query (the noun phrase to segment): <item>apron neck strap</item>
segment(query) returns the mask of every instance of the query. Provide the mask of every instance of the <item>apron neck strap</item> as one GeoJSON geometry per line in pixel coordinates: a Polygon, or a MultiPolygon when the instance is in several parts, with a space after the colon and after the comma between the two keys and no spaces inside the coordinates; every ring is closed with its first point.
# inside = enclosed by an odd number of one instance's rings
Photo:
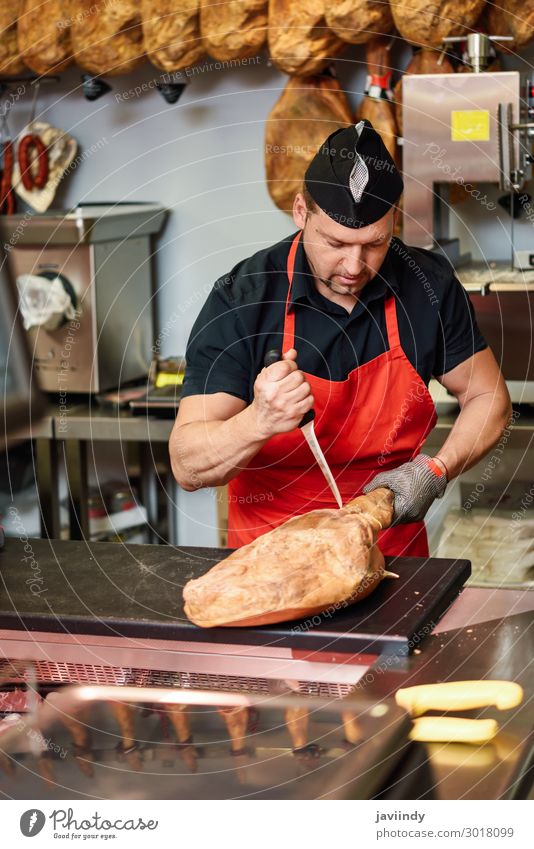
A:
{"type": "Polygon", "coordinates": [[[387,339],[390,350],[401,346],[397,316],[396,299],[393,293],[390,293],[385,302],[385,315],[387,339]]]}
{"type": "Polygon", "coordinates": [[[289,310],[294,270],[296,254],[299,242],[302,235],[302,229],[295,237],[290,248],[287,261],[287,274],[289,282],[285,308],[284,328],[282,353],[284,353],[294,346],[295,338],[295,312],[289,310]]]}

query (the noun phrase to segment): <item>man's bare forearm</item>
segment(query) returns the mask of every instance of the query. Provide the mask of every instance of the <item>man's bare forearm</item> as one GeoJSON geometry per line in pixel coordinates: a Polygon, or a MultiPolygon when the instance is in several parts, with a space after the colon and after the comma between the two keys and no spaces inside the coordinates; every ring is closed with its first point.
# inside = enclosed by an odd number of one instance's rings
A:
{"type": "Polygon", "coordinates": [[[508,393],[504,392],[482,394],[471,399],[464,404],[448,437],[443,446],[436,454],[437,461],[442,460],[447,469],[450,480],[471,468],[499,442],[503,432],[510,420],[512,410],[508,393]]]}
{"type": "Polygon", "coordinates": [[[170,440],[170,455],[172,468],[175,478],[184,489],[191,491],[204,487],[224,485],[246,467],[268,439],[263,437],[257,423],[255,406],[251,404],[239,413],[224,421],[211,420],[189,422],[177,428],[170,440]]]}

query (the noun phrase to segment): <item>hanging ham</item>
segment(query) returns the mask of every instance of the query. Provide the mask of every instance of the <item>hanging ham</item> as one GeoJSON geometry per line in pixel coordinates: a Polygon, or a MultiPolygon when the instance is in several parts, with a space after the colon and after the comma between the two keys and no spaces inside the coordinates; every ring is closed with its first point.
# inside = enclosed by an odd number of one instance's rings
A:
{"type": "Polygon", "coordinates": [[[499,10],[504,10],[504,15],[505,25],[509,28],[510,34],[515,38],[515,45],[519,48],[525,47],[534,37],[534,8],[530,2],[515,0],[501,0],[499,6],[499,10]]]}
{"type": "Polygon", "coordinates": [[[368,69],[367,83],[364,98],[358,109],[358,120],[365,119],[370,121],[375,129],[381,136],[388,151],[395,162],[399,165],[399,157],[397,143],[398,131],[393,103],[393,94],[391,90],[391,77],[392,73],[389,63],[389,54],[388,45],[390,40],[386,37],[374,37],[366,46],[366,57],[368,69]]]}
{"type": "Polygon", "coordinates": [[[293,750],[302,750],[307,746],[308,742],[309,714],[309,709],[303,705],[302,707],[296,707],[286,708],[285,713],[285,721],[291,740],[293,750]]]}
{"type": "Polygon", "coordinates": [[[11,0],[11,2],[5,2],[0,4],[0,74],[7,76],[14,76],[20,74],[25,68],[20,52],[17,37],[17,19],[19,15],[22,4],[22,0],[11,0]]]}
{"type": "Polygon", "coordinates": [[[92,0],[81,0],[75,4],[76,13],[72,16],[71,34],[75,58],[78,65],[91,74],[111,76],[128,73],[144,62],[143,42],[140,4],[134,0],[115,0],[111,3],[96,3],[92,0]]]}
{"type": "Polygon", "coordinates": [[[327,25],[325,18],[325,12],[328,0],[269,0],[269,29],[268,33],[270,54],[275,65],[287,74],[304,76],[318,74],[346,47],[346,43],[339,38],[327,25]]]}
{"type": "Polygon", "coordinates": [[[24,63],[34,72],[40,75],[60,73],[72,63],[72,48],[70,32],[71,14],[69,0],[48,0],[44,10],[42,0],[22,0],[18,22],[18,43],[24,63]]]}
{"type": "Polygon", "coordinates": [[[441,47],[443,38],[449,36],[463,35],[472,30],[487,0],[462,0],[461,5],[455,0],[437,0],[429,5],[428,0],[399,0],[391,3],[392,12],[395,25],[403,38],[414,44],[418,44],[424,47],[441,47]]]}
{"type": "Polygon", "coordinates": [[[512,41],[500,42],[494,42],[495,49],[499,52],[504,52],[515,53],[517,49],[517,45],[512,33],[509,21],[507,17],[503,2],[499,3],[489,2],[485,7],[479,20],[477,28],[482,32],[492,35],[496,35],[512,37],[512,41]]]}
{"type": "Polygon", "coordinates": [[[205,51],[220,61],[226,61],[254,56],[262,49],[267,37],[267,15],[268,5],[267,0],[228,0],[230,2],[202,3],[200,7],[200,29],[205,51]]]}
{"type": "Polygon", "coordinates": [[[203,57],[204,51],[200,35],[199,0],[148,0],[141,0],[142,29],[144,50],[153,65],[162,71],[170,73],[193,65],[203,57]]]}
{"type": "Polygon", "coordinates": [[[268,190],[275,204],[287,213],[291,211],[295,194],[302,190],[304,174],[318,148],[331,133],[352,123],[350,106],[337,80],[329,75],[315,77],[290,79],[266,121],[265,148],[265,162],[268,190]]]}
{"type": "Polygon", "coordinates": [[[227,626],[252,626],[280,622],[319,614],[332,607],[355,603],[370,594],[384,577],[392,576],[385,569],[384,558],[376,544],[378,532],[392,522],[394,494],[388,489],[380,488],[357,498],[340,509],[322,509],[295,517],[237,550],[201,577],[188,582],[184,588],[185,613],[191,621],[202,627],[227,626]]]}
{"type": "Polygon", "coordinates": [[[338,2],[325,3],[325,21],[335,34],[344,41],[354,44],[367,43],[375,34],[385,34],[393,30],[393,19],[389,3],[382,0],[338,0],[338,2]]]}
{"type": "Polygon", "coordinates": [[[246,745],[249,720],[249,708],[242,706],[236,706],[232,707],[221,707],[217,709],[219,714],[223,717],[228,733],[231,752],[235,755],[245,753],[247,749],[246,745]]]}

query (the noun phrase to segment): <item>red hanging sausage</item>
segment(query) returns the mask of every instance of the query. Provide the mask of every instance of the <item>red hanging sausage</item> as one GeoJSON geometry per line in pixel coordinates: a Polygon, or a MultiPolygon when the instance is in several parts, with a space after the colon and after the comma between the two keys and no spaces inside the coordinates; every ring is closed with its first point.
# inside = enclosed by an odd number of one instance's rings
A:
{"type": "Polygon", "coordinates": [[[15,210],[15,200],[12,188],[12,175],[14,159],[12,142],[8,140],[3,143],[3,168],[0,180],[0,214],[13,214],[15,210]]]}
{"type": "Polygon", "coordinates": [[[11,186],[11,178],[13,163],[13,150],[11,141],[5,141],[3,145],[3,168],[0,183],[0,205],[2,205],[6,199],[11,186]]]}
{"type": "Polygon", "coordinates": [[[14,193],[11,187],[6,198],[5,214],[9,215],[13,215],[15,212],[15,198],[14,193]]]}
{"type": "Polygon", "coordinates": [[[24,186],[28,191],[34,188],[43,188],[46,184],[49,172],[48,165],[48,156],[46,147],[39,136],[30,133],[26,135],[20,140],[18,148],[18,157],[21,174],[21,179],[24,186]],[[36,151],[37,171],[35,175],[32,172],[33,158],[31,152],[32,148],[36,151]]]}

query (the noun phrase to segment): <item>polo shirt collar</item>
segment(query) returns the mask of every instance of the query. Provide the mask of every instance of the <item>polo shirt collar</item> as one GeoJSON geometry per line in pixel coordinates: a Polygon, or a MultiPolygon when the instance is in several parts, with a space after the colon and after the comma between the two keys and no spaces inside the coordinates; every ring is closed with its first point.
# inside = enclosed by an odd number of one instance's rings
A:
{"type": "MultiPolygon", "coordinates": [[[[312,273],[303,247],[302,240],[300,240],[296,252],[292,288],[290,300],[291,305],[305,300],[309,302],[314,300],[313,296],[317,293],[312,273]]],[[[390,246],[378,273],[365,289],[360,297],[360,303],[365,304],[385,296],[391,292],[399,293],[399,285],[395,275],[392,260],[392,250],[390,246]]],[[[290,243],[297,234],[295,233],[291,238],[290,243]]]]}

